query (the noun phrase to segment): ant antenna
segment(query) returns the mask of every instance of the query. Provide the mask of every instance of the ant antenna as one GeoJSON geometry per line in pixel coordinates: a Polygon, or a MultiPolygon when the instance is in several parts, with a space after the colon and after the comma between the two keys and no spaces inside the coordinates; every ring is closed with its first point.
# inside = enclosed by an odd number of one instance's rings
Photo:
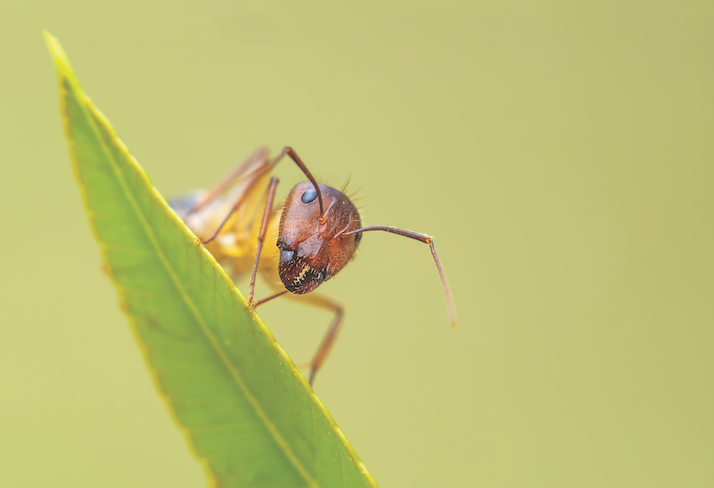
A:
{"type": "Polygon", "coordinates": [[[319,220],[320,224],[324,224],[326,220],[324,213],[323,201],[321,192],[318,183],[297,154],[290,145],[283,148],[283,149],[280,155],[276,159],[282,158],[286,154],[296,163],[307,177],[312,183],[317,193],[320,210],[320,216],[319,220]]]}
{"type": "Polygon", "coordinates": [[[433,238],[428,235],[391,227],[383,226],[372,226],[353,230],[340,235],[340,237],[368,231],[383,231],[414,239],[424,243],[429,244],[432,255],[439,273],[447,303],[447,307],[452,329],[456,330],[456,315],[453,297],[452,295],[434,246],[433,238]]]}

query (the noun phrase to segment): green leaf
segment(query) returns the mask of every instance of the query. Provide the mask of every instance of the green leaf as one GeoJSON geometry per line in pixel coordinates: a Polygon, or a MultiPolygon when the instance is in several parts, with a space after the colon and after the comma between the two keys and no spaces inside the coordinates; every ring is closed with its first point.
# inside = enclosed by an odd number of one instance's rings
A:
{"type": "Polygon", "coordinates": [[[228,276],[166,203],[104,117],[83,92],[57,39],[44,33],[59,75],[61,111],[72,164],[95,237],[101,249],[106,269],[117,289],[121,304],[158,389],[197,458],[202,462],[213,487],[362,487],[377,486],[335,422],[259,317],[248,309],[246,301],[228,276]]]}

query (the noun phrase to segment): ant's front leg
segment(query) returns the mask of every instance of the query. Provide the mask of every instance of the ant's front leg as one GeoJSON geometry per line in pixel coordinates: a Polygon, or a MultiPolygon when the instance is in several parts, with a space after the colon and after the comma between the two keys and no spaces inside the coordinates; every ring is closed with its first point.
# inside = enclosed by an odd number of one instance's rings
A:
{"type": "MultiPolygon", "coordinates": [[[[254,290],[259,261],[265,238],[269,221],[273,211],[273,207],[276,190],[279,181],[278,177],[271,177],[268,189],[268,194],[262,220],[257,244],[255,261],[250,281],[249,302],[249,306],[255,308],[254,300],[254,290]]],[[[264,300],[259,303],[262,303],[268,300],[264,300]]]]}

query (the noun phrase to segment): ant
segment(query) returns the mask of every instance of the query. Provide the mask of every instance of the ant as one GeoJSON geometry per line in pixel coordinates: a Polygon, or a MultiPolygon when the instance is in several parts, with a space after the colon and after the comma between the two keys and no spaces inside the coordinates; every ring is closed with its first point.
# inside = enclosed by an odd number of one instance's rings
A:
{"type": "MultiPolygon", "coordinates": [[[[271,159],[266,148],[258,149],[208,192],[194,192],[170,201],[171,205],[216,259],[223,264],[231,277],[236,281],[252,268],[248,304],[254,308],[285,294],[306,295],[335,275],[352,259],[365,231],[383,231],[410,238],[428,244],[441,279],[452,328],[456,328],[456,316],[453,300],[431,236],[397,228],[382,226],[361,227],[361,219],[355,206],[343,192],[317,182],[295,151],[287,146],[277,156],[271,159]],[[283,204],[274,210],[275,194],[279,179],[269,174],[286,155],[297,164],[309,181],[299,183],[291,190],[283,204]],[[259,271],[276,294],[254,302],[255,277],[259,271]],[[273,235],[278,227],[276,247],[263,250],[266,234],[273,235]],[[262,218],[258,218],[260,206],[264,208],[262,218]]],[[[309,384],[313,384],[316,374],[324,363],[340,330],[345,309],[337,302],[318,293],[299,298],[305,303],[331,310],[335,315],[310,363],[309,384]]]]}

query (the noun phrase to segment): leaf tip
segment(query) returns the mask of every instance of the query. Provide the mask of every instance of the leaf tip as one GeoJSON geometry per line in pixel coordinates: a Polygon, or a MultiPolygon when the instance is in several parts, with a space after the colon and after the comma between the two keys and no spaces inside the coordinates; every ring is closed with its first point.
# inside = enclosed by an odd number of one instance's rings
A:
{"type": "Polygon", "coordinates": [[[67,58],[57,38],[50,34],[47,30],[43,30],[43,35],[46,44],[50,53],[55,61],[57,61],[57,58],[67,58]]]}
{"type": "Polygon", "coordinates": [[[48,49],[54,62],[59,76],[69,81],[71,85],[76,85],[76,79],[68,58],[58,39],[51,34],[47,30],[43,30],[43,35],[48,49]]]}

